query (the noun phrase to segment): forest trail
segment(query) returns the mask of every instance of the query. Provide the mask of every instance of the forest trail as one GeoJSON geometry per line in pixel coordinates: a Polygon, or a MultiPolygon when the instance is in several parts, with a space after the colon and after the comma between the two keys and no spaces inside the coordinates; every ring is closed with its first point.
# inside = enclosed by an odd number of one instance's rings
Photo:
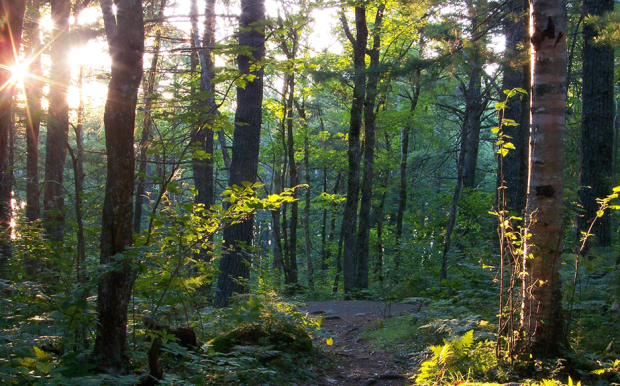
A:
{"type": "Polygon", "coordinates": [[[320,386],[369,386],[373,385],[384,386],[397,386],[412,385],[412,381],[408,379],[411,375],[407,373],[410,368],[407,358],[399,358],[396,351],[384,350],[376,348],[371,341],[362,338],[361,334],[367,326],[403,313],[419,311],[421,305],[382,302],[378,301],[310,301],[306,309],[312,316],[324,315],[325,319],[322,324],[322,328],[335,336],[332,346],[327,346],[324,340],[315,344],[324,346],[333,356],[334,361],[317,370],[319,378],[305,384],[305,386],[315,385],[320,386]]]}

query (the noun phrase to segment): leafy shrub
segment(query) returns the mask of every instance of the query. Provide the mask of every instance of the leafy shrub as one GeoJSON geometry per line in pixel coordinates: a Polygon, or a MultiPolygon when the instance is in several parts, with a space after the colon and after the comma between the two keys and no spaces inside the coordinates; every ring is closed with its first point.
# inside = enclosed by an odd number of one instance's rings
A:
{"type": "Polygon", "coordinates": [[[423,363],[416,377],[416,384],[423,386],[440,385],[455,381],[485,376],[488,371],[496,366],[497,362],[494,353],[494,343],[489,341],[484,341],[474,344],[473,330],[471,330],[460,337],[450,341],[444,340],[444,346],[431,346],[430,348],[433,353],[433,357],[423,363]]]}

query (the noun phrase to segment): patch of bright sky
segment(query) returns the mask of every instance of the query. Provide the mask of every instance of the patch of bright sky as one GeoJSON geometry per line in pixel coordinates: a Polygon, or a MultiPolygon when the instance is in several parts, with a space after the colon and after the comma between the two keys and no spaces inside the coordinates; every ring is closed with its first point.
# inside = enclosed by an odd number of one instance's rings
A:
{"type": "MultiPolygon", "coordinates": [[[[311,47],[314,52],[322,52],[326,51],[338,54],[342,52],[343,48],[337,38],[332,33],[333,28],[339,21],[337,15],[339,9],[333,8],[314,9],[312,13],[313,21],[312,30],[309,40],[311,47]]],[[[191,22],[186,18],[180,18],[190,14],[190,1],[178,1],[176,6],[167,8],[165,13],[170,19],[173,25],[188,34],[191,30],[191,22]]],[[[231,28],[230,18],[217,17],[217,22],[216,31],[219,39],[229,36],[234,32],[231,28]]],[[[276,0],[265,0],[265,6],[266,16],[274,18],[278,16],[278,11],[280,7],[280,3],[276,0]]],[[[238,15],[240,11],[238,6],[227,7],[220,2],[217,2],[215,12],[219,15],[238,15]]],[[[198,3],[199,14],[204,13],[204,1],[199,0],[198,3]]],[[[199,30],[202,26],[202,19],[199,22],[199,30]]]]}
{"type": "MultiPolygon", "coordinates": [[[[314,9],[312,13],[313,21],[309,42],[312,54],[323,52],[342,53],[343,48],[337,37],[332,34],[332,30],[339,22],[337,15],[338,8],[314,9]]],[[[86,67],[92,72],[109,72],[111,63],[105,39],[98,39],[81,46],[74,47],[70,53],[70,61],[72,65],[72,79],[78,79],[80,64],[86,67]]],[[[185,33],[186,38],[190,38],[191,24],[188,17],[190,10],[190,1],[184,0],[178,0],[175,4],[167,7],[165,13],[169,23],[185,33]]],[[[95,79],[91,80],[86,79],[83,86],[83,95],[86,103],[96,106],[104,105],[107,95],[107,83],[99,81],[95,79]]],[[[234,33],[235,23],[232,18],[218,17],[216,29],[218,38],[222,40],[234,33]]],[[[92,24],[102,17],[100,7],[93,6],[83,10],[78,17],[77,23],[82,25],[87,24],[92,24]]],[[[239,6],[228,7],[217,1],[216,6],[216,15],[239,15],[239,6]]],[[[79,89],[75,86],[70,86],[69,90],[68,101],[71,108],[77,108],[79,101],[79,89]]],[[[278,17],[279,2],[275,0],[266,0],[266,13],[268,17],[278,17]]],[[[43,30],[49,33],[53,28],[54,24],[50,15],[46,14],[41,18],[40,25],[43,30]]],[[[199,14],[204,13],[204,0],[198,0],[198,5],[199,14]]],[[[225,64],[223,60],[216,58],[216,65],[222,66],[225,64]]],[[[145,57],[145,66],[149,65],[150,60],[145,57]]],[[[199,19],[199,29],[201,29],[203,21],[199,19]]],[[[70,24],[76,23],[72,15],[70,24]]],[[[43,58],[45,63],[50,58],[43,58]]],[[[44,100],[44,104],[48,103],[44,100]]]]}

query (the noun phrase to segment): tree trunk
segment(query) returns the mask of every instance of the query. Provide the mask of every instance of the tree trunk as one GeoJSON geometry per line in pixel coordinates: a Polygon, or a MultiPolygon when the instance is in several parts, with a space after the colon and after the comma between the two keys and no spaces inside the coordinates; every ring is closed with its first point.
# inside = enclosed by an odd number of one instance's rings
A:
{"type": "Polygon", "coordinates": [[[374,271],[375,276],[381,283],[383,280],[383,267],[384,263],[383,252],[384,248],[383,237],[383,226],[384,214],[387,192],[387,186],[390,174],[389,172],[385,172],[384,178],[381,183],[381,196],[379,205],[376,209],[377,242],[376,249],[377,247],[377,258],[375,262],[374,271]]]}
{"type": "MultiPolygon", "coordinates": [[[[143,97],[144,111],[142,126],[142,132],[139,146],[140,152],[138,162],[138,175],[136,183],[134,220],[134,232],[140,235],[142,221],[143,207],[146,191],[147,153],[148,144],[152,137],[151,129],[152,125],[151,119],[155,85],[160,48],[161,34],[161,28],[156,28],[156,33],[152,49],[153,53],[151,61],[143,97]]],[[[161,20],[164,16],[164,12],[166,4],[166,0],[162,0],[160,5],[159,16],[161,20]]]]}
{"type": "MultiPolygon", "coordinates": [[[[200,92],[204,99],[200,104],[202,108],[201,112],[204,117],[204,127],[199,128],[195,135],[194,139],[195,147],[208,155],[206,158],[202,157],[194,157],[192,164],[195,186],[199,194],[195,197],[195,202],[204,204],[207,209],[213,204],[214,200],[213,152],[214,144],[214,134],[212,128],[214,122],[214,115],[218,115],[217,106],[215,100],[215,90],[212,82],[215,75],[212,48],[216,42],[214,34],[215,22],[215,0],[207,0],[205,6],[205,21],[202,45],[205,48],[198,51],[201,65],[200,92]]],[[[197,27],[193,29],[197,32],[197,27]]]]}
{"type": "Polygon", "coordinates": [[[354,82],[353,99],[350,112],[350,123],[348,135],[348,171],[346,204],[344,212],[341,233],[344,245],[343,264],[344,290],[346,294],[355,288],[357,277],[356,235],[357,215],[360,182],[359,182],[361,154],[360,143],[360,134],[362,126],[362,118],[366,88],[366,71],[365,56],[368,33],[364,6],[355,6],[356,38],[351,34],[344,13],[341,17],[346,34],[353,47],[354,55],[354,82]]]}
{"type": "MultiPolygon", "coordinates": [[[[280,208],[271,211],[272,217],[272,225],[273,233],[272,231],[273,259],[273,267],[277,269],[284,269],[283,252],[282,239],[280,221],[280,208]]],[[[275,154],[273,163],[274,167],[273,168],[274,171],[272,180],[273,184],[272,192],[275,194],[280,194],[282,190],[281,161],[281,157],[275,154]]]]}
{"type": "Polygon", "coordinates": [[[485,104],[482,99],[481,90],[481,67],[472,67],[470,77],[468,89],[465,91],[466,105],[462,132],[465,155],[463,167],[463,187],[468,188],[473,188],[476,186],[475,181],[475,174],[477,162],[479,146],[479,140],[481,125],[481,116],[484,110],[485,104]]]}
{"type": "Polygon", "coordinates": [[[98,287],[98,319],[94,355],[101,359],[103,365],[115,368],[121,368],[127,365],[126,346],[127,309],[136,275],[135,271],[119,257],[133,242],[133,200],[135,160],[134,153],[134,132],[137,95],[143,72],[144,35],[142,2],[138,0],[127,0],[116,3],[116,17],[111,0],[101,0],[108,43],[112,61],[111,75],[104,115],[107,157],[107,176],[102,220],[100,264],[105,265],[119,260],[119,266],[111,272],[105,273],[98,287]]]}
{"type": "Polygon", "coordinates": [[[521,320],[522,346],[525,352],[535,354],[536,358],[546,357],[559,353],[568,344],[561,304],[561,282],[559,273],[564,232],[563,218],[564,137],[566,89],[566,49],[567,21],[565,0],[534,0],[531,4],[530,13],[534,28],[531,35],[532,49],[532,88],[531,101],[532,123],[529,155],[530,163],[526,217],[528,224],[527,232],[530,238],[525,238],[523,261],[525,275],[522,287],[523,297],[521,320]]]}
{"type": "MultiPolygon", "coordinates": [[[[26,132],[27,154],[26,187],[26,218],[30,221],[38,220],[40,216],[39,187],[39,172],[38,168],[39,156],[38,144],[42,110],[41,105],[42,92],[43,86],[41,81],[33,77],[29,77],[24,80],[27,102],[26,132]]],[[[39,23],[35,21],[40,20],[40,10],[39,0],[33,0],[31,7],[28,8],[28,16],[29,21],[25,25],[24,40],[26,40],[29,47],[28,54],[32,59],[28,68],[28,72],[37,77],[42,77],[40,49],[40,32],[39,23]]],[[[35,273],[30,270],[29,274],[35,273]]],[[[35,267],[28,267],[29,270],[35,267]]]]}
{"type": "MultiPolygon", "coordinates": [[[[505,193],[507,201],[507,208],[521,216],[525,209],[527,182],[529,130],[529,98],[523,97],[510,100],[504,112],[504,118],[514,120],[519,126],[502,126],[503,133],[510,137],[510,141],[515,147],[502,159],[503,165],[503,176],[498,176],[497,187],[501,184],[500,178],[504,178],[505,193]]],[[[504,25],[506,40],[506,58],[503,64],[504,71],[503,90],[511,90],[518,87],[527,91],[529,96],[530,81],[528,48],[529,20],[528,14],[529,6],[529,0],[511,0],[508,4],[508,13],[504,25]]]]}
{"type": "MultiPolygon", "coordinates": [[[[311,188],[309,157],[310,152],[309,145],[309,140],[310,130],[307,124],[307,118],[305,114],[305,110],[302,103],[302,106],[298,109],[301,121],[305,131],[304,144],[304,158],[305,180],[305,184],[308,186],[305,191],[304,225],[305,241],[305,251],[308,274],[308,284],[309,288],[314,288],[314,266],[311,253],[311,234],[310,230],[311,200],[311,188]]],[[[322,232],[324,238],[325,223],[322,232]]]]}
{"type": "Polygon", "coordinates": [[[467,136],[463,135],[461,137],[461,144],[459,154],[457,161],[457,179],[451,207],[445,234],[441,266],[439,276],[440,281],[447,279],[447,270],[448,256],[451,245],[451,237],[453,233],[456,222],[456,218],[458,210],[458,204],[463,188],[463,167],[465,160],[467,136]]]}
{"type": "MultiPolygon", "coordinates": [[[[320,269],[323,274],[328,268],[328,257],[327,234],[327,224],[328,210],[326,205],[322,211],[321,241],[321,260],[320,269]]],[[[328,181],[327,167],[323,167],[322,171],[323,177],[323,194],[326,195],[327,193],[327,179],[328,181]]]]}
{"type": "MultiPolygon", "coordinates": [[[[397,243],[401,239],[403,230],[403,223],[407,200],[407,169],[409,145],[409,138],[412,128],[412,124],[419,98],[421,82],[421,69],[419,66],[415,71],[413,77],[412,93],[410,99],[410,107],[409,111],[410,115],[409,122],[401,130],[401,144],[400,175],[399,198],[399,203],[397,215],[396,232],[397,243]]],[[[419,42],[420,47],[419,54],[421,60],[425,45],[421,35],[419,42]]]]}
{"type": "MultiPolygon", "coordinates": [[[[581,232],[587,232],[592,221],[596,219],[591,233],[595,235],[593,244],[601,246],[611,246],[611,223],[608,209],[601,218],[597,218],[598,205],[596,199],[603,198],[612,193],[613,156],[614,120],[615,105],[614,96],[614,48],[610,43],[594,41],[599,35],[597,26],[592,22],[586,21],[583,28],[583,81],[582,104],[581,141],[581,165],[579,198],[583,209],[578,218],[578,227],[581,232]]],[[[614,11],[614,0],[583,0],[584,12],[589,16],[600,16],[614,11]]]]}
{"type": "Polygon", "coordinates": [[[375,106],[377,91],[377,84],[379,80],[379,56],[381,44],[381,31],[382,21],[385,4],[381,3],[378,7],[375,19],[373,34],[373,48],[367,51],[370,58],[370,63],[368,70],[366,93],[364,104],[364,161],[363,178],[361,188],[361,201],[359,219],[359,225],[356,248],[357,260],[357,274],[355,286],[362,289],[368,288],[369,268],[369,240],[371,224],[372,192],[374,169],[375,129],[375,106]]]}
{"type": "MultiPolygon", "coordinates": [[[[214,71],[213,48],[215,41],[214,31],[215,25],[215,0],[208,0],[205,4],[205,20],[202,44],[204,48],[197,51],[201,63],[200,82],[200,113],[204,118],[193,137],[194,150],[205,154],[193,158],[192,165],[194,184],[198,194],[195,197],[195,203],[202,204],[208,209],[214,202],[214,135],[213,126],[216,120],[215,116],[219,114],[216,103],[214,86],[212,82],[215,75],[214,71]]],[[[197,23],[196,17],[192,17],[192,23],[193,45],[199,46],[197,23]]],[[[196,257],[207,262],[211,259],[209,248],[202,248],[196,257]]],[[[195,0],[192,4],[192,10],[195,11],[195,0]]]]}
{"type": "MultiPolygon", "coordinates": [[[[252,81],[248,81],[244,88],[237,87],[237,104],[229,185],[239,185],[243,182],[257,182],[258,158],[260,143],[260,132],[262,121],[263,75],[264,71],[261,65],[258,69],[250,67],[263,59],[265,48],[265,37],[263,28],[255,25],[265,19],[264,0],[241,0],[241,10],[239,40],[239,46],[253,48],[251,56],[240,54],[238,58],[239,73],[256,76],[252,81]]],[[[253,215],[246,220],[228,227],[224,231],[225,246],[227,251],[220,259],[220,274],[218,280],[218,291],[215,298],[214,307],[224,307],[228,305],[230,296],[234,293],[247,293],[247,282],[250,273],[251,253],[246,246],[251,246],[253,237],[253,215]]]]}
{"type": "MultiPolygon", "coordinates": [[[[335,237],[336,226],[336,222],[338,214],[338,203],[332,203],[330,218],[329,232],[327,236],[327,249],[325,257],[325,271],[328,267],[327,262],[332,258],[334,246],[333,245],[335,237]]],[[[334,195],[338,194],[340,187],[340,183],[342,179],[342,173],[338,173],[334,186],[333,192],[334,195]]],[[[340,256],[339,256],[337,264],[340,268],[340,271],[337,272],[340,273],[341,269],[341,261],[339,260],[340,256]]]]}
{"type": "MultiPolygon", "coordinates": [[[[78,84],[79,90],[79,104],[77,112],[77,124],[74,128],[76,143],[76,151],[75,153],[68,143],[67,147],[70,153],[73,165],[74,177],[75,201],[74,200],[77,228],[77,240],[76,273],[77,282],[85,286],[81,298],[85,303],[88,297],[88,293],[86,289],[87,279],[83,272],[86,259],[86,249],[82,208],[83,204],[83,183],[84,179],[83,162],[83,130],[84,114],[83,89],[83,67],[81,64],[80,68],[78,84]]],[[[82,348],[88,349],[87,323],[83,322],[81,326],[81,332],[82,348]]]]}
{"type": "MultiPolygon", "coordinates": [[[[295,79],[293,72],[287,76],[287,81],[289,90],[286,108],[287,146],[286,145],[288,159],[289,173],[289,183],[291,188],[296,187],[299,183],[297,168],[294,156],[295,155],[293,129],[293,106],[295,79]]],[[[289,274],[285,284],[298,284],[297,247],[297,230],[299,213],[298,212],[298,201],[296,200],[291,203],[291,217],[289,223],[288,246],[289,268],[289,274]]],[[[295,200],[297,197],[297,193],[295,190],[292,195],[295,200]]]]}
{"type": "Polygon", "coordinates": [[[12,131],[12,105],[15,82],[9,80],[13,74],[6,68],[15,65],[15,58],[19,56],[19,50],[21,42],[21,33],[25,10],[25,0],[0,0],[0,19],[4,21],[0,27],[0,77],[0,84],[5,86],[0,91],[0,278],[4,276],[4,271],[11,254],[10,236],[11,230],[11,211],[12,171],[10,163],[10,154],[9,136],[12,131]]]}
{"type": "Polygon", "coordinates": [[[69,110],[67,97],[71,78],[71,70],[68,53],[72,47],[69,32],[69,23],[71,4],[70,0],[51,0],[52,19],[54,24],[51,47],[51,66],[48,98],[49,102],[46,147],[44,197],[44,221],[47,232],[51,239],[55,241],[62,241],[65,226],[63,177],[67,148],[69,122],[68,117],[69,110]]]}

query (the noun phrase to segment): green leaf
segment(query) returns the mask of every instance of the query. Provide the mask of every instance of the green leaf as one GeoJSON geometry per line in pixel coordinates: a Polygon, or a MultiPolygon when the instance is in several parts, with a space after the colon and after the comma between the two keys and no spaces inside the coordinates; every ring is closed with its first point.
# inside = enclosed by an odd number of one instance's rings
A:
{"type": "Polygon", "coordinates": [[[86,311],[88,308],[88,303],[86,299],[80,298],[76,303],[77,308],[82,311],[86,311]]]}
{"type": "Polygon", "coordinates": [[[33,346],[34,351],[37,359],[39,360],[43,360],[47,358],[48,358],[48,354],[39,348],[35,346],[33,346]]]}

